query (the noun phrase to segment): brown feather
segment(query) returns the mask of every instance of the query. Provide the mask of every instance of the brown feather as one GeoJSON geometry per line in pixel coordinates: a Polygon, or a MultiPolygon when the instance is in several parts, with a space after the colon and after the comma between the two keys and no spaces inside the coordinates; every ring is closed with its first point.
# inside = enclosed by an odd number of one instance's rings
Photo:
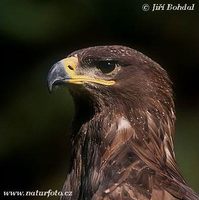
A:
{"type": "MultiPolygon", "coordinates": [[[[177,166],[175,158],[173,143],[175,120],[175,113],[171,83],[165,70],[149,58],[142,54],[130,48],[121,46],[100,46],[77,51],[68,56],[77,55],[79,60],[79,68],[89,71],[91,70],[93,62],[100,59],[115,59],[122,68],[114,77],[116,84],[112,86],[106,86],[91,84],[86,84],[81,88],[78,86],[70,86],[70,91],[73,96],[76,108],[76,116],[74,120],[72,137],[73,151],[71,157],[71,167],[62,191],[72,191],[74,195],[70,198],[65,196],[61,199],[86,200],[172,200],[176,199],[191,200],[199,200],[198,196],[187,185],[180,173],[177,166]]],[[[108,77],[104,75],[105,80],[108,77]]]]}

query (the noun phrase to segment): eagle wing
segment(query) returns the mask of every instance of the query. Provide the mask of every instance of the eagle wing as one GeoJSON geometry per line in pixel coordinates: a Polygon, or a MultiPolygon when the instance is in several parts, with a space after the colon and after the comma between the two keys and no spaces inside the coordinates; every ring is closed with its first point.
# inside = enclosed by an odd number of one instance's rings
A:
{"type": "Polygon", "coordinates": [[[172,130],[169,128],[172,127],[172,120],[168,119],[162,120],[157,120],[157,118],[153,118],[154,114],[152,114],[147,110],[147,123],[148,131],[138,131],[136,134],[135,130],[131,130],[135,133],[134,137],[129,140],[129,144],[132,149],[135,153],[149,168],[155,172],[153,185],[154,193],[157,187],[158,188],[166,191],[170,194],[178,199],[195,200],[199,199],[192,189],[186,185],[185,181],[179,172],[175,159],[173,147],[173,141],[172,130]]]}
{"type": "MultiPolygon", "coordinates": [[[[184,180],[178,171],[174,156],[174,154],[168,150],[172,150],[172,138],[164,134],[166,139],[162,138],[164,142],[159,141],[160,139],[157,133],[148,132],[146,131],[136,132],[137,128],[135,130],[129,121],[124,127],[120,128],[119,122],[106,134],[106,139],[110,144],[103,154],[100,169],[101,172],[105,172],[105,174],[98,173],[103,177],[103,183],[94,194],[92,199],[97,200],[101,199],[106,200],[122,199],[127,200],[161,200],[172,200],[177,199],[198,200],[197,195],[186,184],[184,180]]],[[[161,127],[159,123],[157,127],[161,127]]],[[[161,128],[159,130],[161,133],[161,128]]]]}

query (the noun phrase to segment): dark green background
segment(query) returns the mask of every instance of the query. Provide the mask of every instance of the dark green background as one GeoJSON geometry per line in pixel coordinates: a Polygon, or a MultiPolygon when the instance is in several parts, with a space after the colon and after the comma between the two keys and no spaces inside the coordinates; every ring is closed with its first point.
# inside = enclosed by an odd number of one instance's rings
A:
{"type": "MultiPolygon", "coordinates": [[[[153,1],[131,0],[73,0],[69,1],[37,0],[0,0],[0,23],[1,65],[0,80],[1,89],[0,108],[0,150],[1,166],[0,170],[2,174],[1,183],[3,190],[60,190],[65,179],[68,164],[69,144],[69,132],[67,131],[73,116],[73,107],[72,100],[66,88],[58,90],[51,95],[47,92],[46,79],[48,71],[53,64],[64,57],[73,50],[94,45],[115,44],[127,45],[144,53],[162,65],[168,72],[174,84],[176,106],[177,110],[177,127],[175,145],[177,159],[181,170],[185,178],[194,189],[199,192],[199,82],[199,4],[196,0],[195,11],[172,11],[146,12],[142,11],[142,6],[145,2],[152,6],[153,1]]],[[[47,199],[42,197],[34,199],[47,199]]],[[[57,196],[50,199],[58,199],[57,196]]],[[[160,3],[169,3],[165,1],[160,3]]]]}

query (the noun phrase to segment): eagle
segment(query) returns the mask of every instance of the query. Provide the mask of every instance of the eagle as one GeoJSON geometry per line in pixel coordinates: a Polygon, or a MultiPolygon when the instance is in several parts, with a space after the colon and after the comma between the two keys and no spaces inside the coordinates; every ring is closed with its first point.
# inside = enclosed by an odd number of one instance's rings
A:
{"type": "Polygon", "coordinates": [[[98,46],[77,50],[70,54],[65,58],[53,65],[48,74],[48,86],[50,91],[56,86],[63,85],[67,86],[73,98],[75,107],[75,114],[72,125],[71,136],[71,145],[72,143],[70,167],[66,180],[63,187],[63,192],[71,191],[73,196],[61,196],[62,200],[68,199],[75,200],[173,200],[177,199],[186,200],[199,200],[198,195],[189,187],[180,173],[176,163],[173,140],[175,129],[175,111],[173,98],[172,83],[169,78],[167,72],[158,64],[151,59],[140,52],[128,47],[117,45],[112,45],[108,46],[98,46]]]}

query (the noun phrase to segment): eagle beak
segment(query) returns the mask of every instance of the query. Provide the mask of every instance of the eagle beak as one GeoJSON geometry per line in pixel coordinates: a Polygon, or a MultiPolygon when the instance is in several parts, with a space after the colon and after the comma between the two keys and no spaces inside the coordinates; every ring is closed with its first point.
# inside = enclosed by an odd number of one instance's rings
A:
{"type": "Polygon", "coordinates": [[[75,73],[75,69],[77,65],[78,61],[79,60],[75,57],[71,57],[64,59],[53,65],[48,74],[47,83],[48,81],[48,88],[50,92],[52,91],[53,87],[53,86],[66,83],[73,77],[74,77],[75,73]]]}
{"type": "Polygon", "coordinates": [[[115,84],[115,81],[111,80],[103,80],[102,78],[98,78],[91,75],[87,76],[88,75],[78,74],[78,73],[76,70],[76,69],[78,65],[78,58],[76,57],[69,57],[60,61],[54,65],[53,66],[50,71],[48,75],[48,87],[50,92],[52,91],[53,87],[54,86],[60,84],[67,84],[65,83],[74,84],[81,84],[79,85],[86,83],[95,83],[108,86],[111,85],[115,84]]]}
{"type": "Polygon", "coordinates": [[[54,64],[49,72],[48,77],[48,88],[50,92],[51,92],[54,85],[56,85],[60,84],[65,80],[69,78],[68,74],[65,71],[64,67],[61,62],[57,62],[59,63],[54,64]]]}

